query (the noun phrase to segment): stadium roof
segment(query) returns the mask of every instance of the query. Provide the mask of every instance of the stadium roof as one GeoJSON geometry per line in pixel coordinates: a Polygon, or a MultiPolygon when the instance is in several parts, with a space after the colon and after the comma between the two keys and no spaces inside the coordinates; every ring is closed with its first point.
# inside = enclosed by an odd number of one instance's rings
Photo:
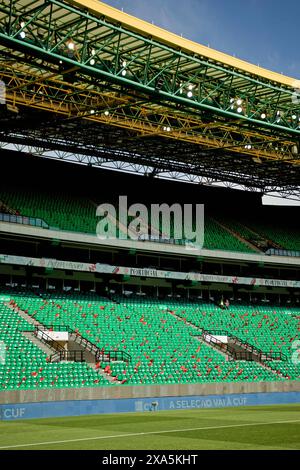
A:
{"type": "Polygon", "coordinates": [[[179,48],[183,51],[205,57],[212,60],[245,72],[260,77],[288,86],[294,87],[295,83],[295,78],[288,77],[278,73],[260,67],[197,43],[185,38],[179,36],[173,33],[123,12],[97,0],[68,0],[69,3],[82,8],[87,8],[97,16],[104,16],[114,22],[116,21],[122,26],[144,35],[145,34],[173,48],[179,48]]]}
{"type": "Polygon", "coordinates": [[[300,185],[300,116],[299,83],[294,79],[259,67],[193,42],[126,14],[95,0],[2,0],[0,7],[0,79],[6,84],[6,101],[8,108],[0,107],[2,122],[0,138],[3,142],[20,143],[46,149],[85,153],[96,158],[126,161],[151,167],[156,174],[166,171],[178,171],[220,180],[236,182],[252,188],[280,188],[288,191],[300,185]]]}

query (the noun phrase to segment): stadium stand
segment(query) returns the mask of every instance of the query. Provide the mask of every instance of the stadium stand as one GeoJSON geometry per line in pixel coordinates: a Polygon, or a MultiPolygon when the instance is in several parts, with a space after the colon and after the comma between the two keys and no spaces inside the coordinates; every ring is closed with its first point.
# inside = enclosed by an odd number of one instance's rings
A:
{"type": "Polygon", "coordinates": [[[4,201],[7,206],[13,209],[23,216],[32,217],[44,220],[50,227],[71,231],[80,232],[95,233],[95,209],[90,201],[84,198],[69,195],[65,193],[44,191],[22,190],[15,188],[1,188],[0,195],[0,200],[4,201]]]}
{"type": "MultiPolygon", "coordinates": [[[[95,214],[97,205],[88,198],[81,198],[62,193],[46,192],[41,190],[37,191],[32,191],[25,189],[19,190],[12,188],[5,189],[1,188],[0,197],[7,207],[23,216],[41,219],[51,227],[58,229],[77,232],[90,233],[95,234],[97,221],[95,214]]],[[[255,252],[247,244],[233,235],[214,220],[208,215],[205,219],[205,233],[204,248],[244,252],[255,252]]],[[[174,228],[171,224],[171,237],[174,237],[174,228]]]]}
{"type": "Polygon", "coordinates": [[[290,227],[279,225],[273,222],[273,224],[269,221],[265,222],[261,222],[253,224],[253,221],[250,227],[259,234],[271,240],[283,248],[287,250],[300,251],[300,247],[299,228],[298,230],[295,228],[290,226],[290,227]]]}
{"type": "Polygon", "coordinates": [[[85,386],[93,387],[101,383],[101,385],[110,385],[109,382],[84,362],[63,362],[53,363],[49,362],[47,354],[39,347],[35,344],[29,338],[25,337],[24,332],[34,332],[34,326],[30,324],[14,311],[9,304],[9,297],[3,293],[0,297],[0,341],[5,345],[5,363],[0,363],[0,381],[2,390],[8,389],[12,390],[17,389],[52,388],[65,388],[85,386]]]}
{"type": "Polygon", "coordinates": [[[292,342],[299,337],[299,310],[257,305],[231,305],[227,311],[211,303],[150,299],[125,298],[116,296],[113,300],[98,297],[94,294],[38,293],[21,289],[8,292],[3,290],[0,304],[1,340],[5,342],[7,359],[5,365],[0,365],[2,389],[111,386],[115,384],[133,385],[152,384],[276,381],[300,378],[300,368],[291,363],[292,342]],[[24,319],[24,315],[55,331],[69,329],[87,340],[101,350],[126,352],[131,361],[117,360],[90,363],[69,361],[51,362],[51,358],[24,335],[25,331],[34,331],[35,326],[24,319]],[[241,343],[252,346],[266,353],[266,360],[259,362],[255,360],[232,360],[228,354],[205,341],[200,329],[216,335],[220,333],[239,338],[241,343]],[[284,354],[280,360],[269,360],[268,354],[278,352],[284,354]]]}
{"type": "Polygon", "coordinates": [[[267,209],[257,214],[255,218],[251,217],[251,214],[246,218],[244,214],[239,215],[238,219],[227,214],[226,216],[218,214],[217,218],[226,226],[232,230],[238,235],[264,251],[269,248],[279,248],[287,250],[298,251],[300,250],[300,244],[299,229],[293,219],[287,217],[285,218],[280,217],[280,224],[271,211],[267,209]]]}
{"type": "MultiPolygon", "coordinates": [[[[189,454],[189,449],[297,449],[300,441],[300,235],[299,215],[300,187],[300,103],[295,97],[297,79],[263,68],[263,56],[269,44],[261,48],[260,67],[189,40],[188,20],[180,37],[98,0],[2,0],[0,7],[0,154],[1,158],[0,209],[0,449],[41,449],[96,450],[102,464],[138,464],[136,449],[143,449],[147,463],[203,463],[203,454],[189,454]],[[127,449],[125,457],[114,453],[118,448],[127,449]]],[[[251,12],[235,8],[236,14],[251,33],[251,12]]],[[[208,20],[218,20],[218,5],[208,20]]],[[[288,9],[280,8],[281,20],[288,9]]],[[[195,24],[200,22],[194,7],[195,24]]],[[[206,8],[200,20],[205,23],[206,8]]],[[[215,464],[215,453],[208,464],[215,464]]]]}
{"type": "MultiPolygon", "coordinates": [[[[107,250],[98,245],[60,241],[59,233],[55,238],[44,236],[48,228],[94,235],[97,223],[96,206],[102,202],[116,203],[112,194],[104,194],[102,182],[107,178],[123,194],[122,180],[113,175],[95,175],[94,179],[86,172],[90,187],[80,188],[81,169],[70,169],[70,183],[67,171],[61,173],[60,180],[56,182],[57,167],[53,167],[49,183],[34,185],[33,170],[29,180],[2,184],[0,192],[1,211],[9,217],[31,217],[44,222],[42,240],[36,235],[2,234],[1,285],[11,286],[0,290],[0,308],[1,340],[5,344],[6,361],[0,365],[1,390],[103,387],[113,387],[119,385],[189,384],[275,382],[299,380],[299,367],[292,362],[293,342],[299,338],[299,308],[283,307],[287,299],[299,302],[297,286],[285,285],[284,279],[298,280],[298,266],[284,262],[282,271],[274,264],[263,265],[259,260],[251,261],[252,253],[263,257],[268,246],[298,248],[299,234],[289,217],[283,218],[282,229],[267,233],[263,227],[275,225],[274,213],[267,208],[262,209],[258,200],[241,196],[241,206],[230,212],[236,199],[236,195],[204,193],[195,201],[205,201],[205,239],[204,248],[234,252],[234,258],[227,258],[226,251],[220,260],[213,255],[198,257],[187,256],[183,249],[178,255],[164,253],[164,245],[150,256],[144,252],[145,244],[136,243],[133,249],[107,250]],[[37,333],[48,329],[68,332],[73,339],[69,356],[41,339],[37,333]],[[224,276],[225,281],[203,281],[160,279],[156,272],[159,268],[167,272],[194,273],[224,276]],[[82,272],[75,263],[96,263],[109,265],[108,271],[82,272]],[[17,259],[10,266],[5,255],[33,257],[41,262],[36,265],[19,264],[17,259]],[[276,280],[267,284],[233,284],[238,276],[276,280]],[[216,300],[227,293],[233,298],[228,309],[222,309],[216,300]],[[269,297],[269,305],[250,303],[250,297],[269,297]],[[121,296],[127,288],[135,293],[143,289],[149,296],[121,296]],[[247,211],[252,204],[257,208],[257,217],[245,219],[247,211]],[[128,266],[128,277],[109,269],[128,266]],[[227,344],[214,339],[219,336],[227,337],[227,344]],[[286,235],[286,241],[278,240],[281,233],[286,235]],[[46,268],[45,259],[55,261],[46,268]],[[180,291],[182,301],[174,300],[180,291]],[[152,266],[154,273],[144,274],[152,266]],[[142,272],[131,275],[130,269],[142,272]],[[76,352],[90,353],[77,357],[76,352]],[[224,209],[219,203],[224,200],[224,209]]],[[[124,184],[143,200],[145,180],[129,180],[126,175],[124,184]]],[[[183,203],[193,200],[194,195],[188,187],[183,203]]],[[[174,202],[177,190],[175,186],[167,196],[174,202]]],[[[163,193],[161,188],[157,193],[156,203],[163,193]]]]}

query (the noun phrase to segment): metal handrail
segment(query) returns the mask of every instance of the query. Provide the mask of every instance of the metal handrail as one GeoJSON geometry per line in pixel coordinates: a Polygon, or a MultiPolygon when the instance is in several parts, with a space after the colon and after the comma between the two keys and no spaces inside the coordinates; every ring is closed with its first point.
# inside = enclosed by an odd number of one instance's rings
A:
{"type": "Polygon", "coordinates": [[[62,345],[57,342],[54,340],[42,330],[38,328],[35,329],[34,334],[38,339],[51,348],[59,351],[61,350],[65,351],[65,350],[62,345]],[[41,332],[42,337],[38,337],[38,332],[41,332]],[[51,344],[48,343],[51,342],[51,344]]]}
{"type": "Polygon", "coordinates": [[[73,333],[74,331],[67,325],[57,325],[51,324],[53,325],[36,325],[36,329],[37,328],[42,331],[44,330],[60,331],[66,331],[69,333],[73,333]]]}
{"type": "Polygon", "coordinates": [[[106,362],[120,361],[127,362],[131,362],[131,355],[123,351],[112,351],[100,350],[98,354],[97,352],[96,359],[97,361],[106,362]]]}
{"type": "Polygon", "coordinates": [[[84,345],[86,350],[95,354],[95,358],[96,362],[103,361],[107,362],[106,357],[112,360],[120,360],[126,362],[131,362],[131,356],[127,353],[123,351],[106,351],[100,348],[90,341],[78,333],[72,331],[73,334],[75,334],[75,342],[80,345],[84,345]]]}
{"type": "Polygon", "coordinates": [[[84,358],[83,355],[84,351],[82,350],[73,350],[71,351],[65,350],[61,351],[59,351],[54,354],[50,356],[50,362],[56,362],[57,360],[61,361],[64,360],[78,362],[84,362],[84,358]],[[79,361],[78,359],[79,356],[79,361]]]}
{"type": "Polygon", "coordinates": [[[131,356],[127,353],[123,351],[104,351],[96,345],[89,340],[85,338],[79,333],[75,331],[68,325],[39,325],[36,327],[39,331],[50,330],[58,331],[61,330],[66,331],[71,334],[75,335],[74,341],[78,344],[83,346],[85,350],[94,354],[96,362],[100,361],[107,362],[107,357],[114,361],[118,360],[126,362],[131,362],[131,356]]]}
{"type": "Polygon", "coordinates": [[[93,343],[88,340],[78,333],[74,332],[71,333],[75,334],[75,342],[79,344],[80,345],[84,345],[86,350],[90,352],[94,352],[96,354],[99,350],[100,352],[100,348],[93,343]]]}
{"type": "MultiPolygon", "coordinates": [[[[201,336],[207,344],[212,344],[223,352],[228,353],[236,360],[246,360],[251,361],[256,360],[263,364],[267,361],[278,360],[286,360],[286,356],[280,352],[264,352],[258,349],[254,348],[250,351],[237,351],[229,345],[219,340],[210,332],[206,330],[202,329],[201,336]]],[[[223,329],[221,333],[227,333],[223,329]]],[[[217,334],[215,330],[213,334],[217,334]]],[[[216,331],[220,332],[220,330],[216,330],[216,331]]],[[[230,337],[230,335],[226,334],[226,335],[230,337]]],[[[244,344],[241,341],[240,344],[244,344]]]]}
{"type": "Polygon", "coordinates": [[[250,352],[255,353],[260,356],[261,355],[269,356],[272,360],[287,360],[287,356],[280,351],[275,351],[273,352],[269,351],[267,352],[260,349],[244,340],[241,339],[227,331],[223,330],[210,330],[209,334],[222,335],[227,336],[236,341],[234,343],[246,346],[250,352]]]}
{"type": "Polygon", "coordinates": [[[49,229],[49,225],[42,219],[29,216],[12,214],[8,214],[1,212],[0,215],[0,222],[4,222],[13,223],[24,225],[28,225],[41,228],[49,229]]]}

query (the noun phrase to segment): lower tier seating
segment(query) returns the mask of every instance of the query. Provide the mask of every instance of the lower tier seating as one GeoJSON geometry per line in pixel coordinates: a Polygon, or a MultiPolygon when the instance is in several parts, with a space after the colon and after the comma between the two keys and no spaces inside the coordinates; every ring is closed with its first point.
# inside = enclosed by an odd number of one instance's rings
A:
{"type": "MultiPolygon", "coordinates": [[[[233,361],[199,339],[199,331],[188,323],[192,323],[211,332],[224,330],[264,350],[285,353],[287,361],[276,361],[276,369],[294,380],[300,379],[300,367],[292,363],[293,343],[298,337],[300,312],[276,307],[230,306],[228,310],[222,310],[212,304],[120,299],[116,302],[91,296],[44,293],[39,295],[31,293],[15,292],[0,297],[0,339],[5,343],[6,361],[0,365],[1,389],[64,387],[83,387],[98,386],[191,383],[277,381],[287,379],[254,361],[233,361]],[[52,325],[59,330],[67,326],[103,350],[110,351],[124,351],[132,357],[129,363],[111,361],[108,369],[110,382],[92,366],[85,363],[68,362],[60,363],[51,363],[44,352],[21,333],[34,327],[9,307],[9,303],[16,305],[23,311],[46,326],[52,325]]],[[[107,364],[103,363],[99,365],[103,369],[107,364]]]]}

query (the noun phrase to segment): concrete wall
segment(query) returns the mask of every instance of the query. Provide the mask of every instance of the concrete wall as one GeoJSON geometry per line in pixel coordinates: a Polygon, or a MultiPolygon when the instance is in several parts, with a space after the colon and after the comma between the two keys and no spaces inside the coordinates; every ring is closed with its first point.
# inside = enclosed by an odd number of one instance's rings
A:
{"type": "Polygon", "coordinates": [[[225,260],[261,262],[267,264],[275,264],[295,266],[299,266],[299,259],[287,256],[280,256],[251,253],[246,253],[217,250],[189,250],[185,249],[181,246],[168,244],[163,244],[152,242],[142,242],[131,240],[112,239],[104,240],[98,239],[96,235],[91,235],[82,233],[45,229],[29,226],[16,224],[12,223],[0,222],[0,232],[25,236],[35,237],[43,239],[49,239],[57,238],[63,241],[74,242],[86,245],[118,248],[135,249],[151,253],[163,252],[164,253],[182,255],[195,257],[198,256],[220,260],[227,259],[225,260]]]}
{"type": "Polygon", "coordinates": [[[277,392],[300,392],[300,381],[284,381],[282,382],[238,383],[206,384],[163,385],[147,386],[113,386],[89,388],[82,388],[35,390],[4,391],[0,392],[0,404],[28,403],[43,402],[54,402],[70,400],[96,400],[142,398],[161,397],[200,396],[217,395],[262,393],[277,392]]]}
{"type": "Polygon", "coordinates": [[[223,408],[232,407],[266,405],[300,404],[300,392],[296,391],[290,391],[288,392],[269,392],[234,394],[178,396],[154,397],[82,400],[51,401],[47,402],[26,403],[6,404],[0,405],[0,419],[7,420],[58,417],[90,415],[95,415],[111,413],[119,413],[184,410],[195,409],[223,408]]]}

